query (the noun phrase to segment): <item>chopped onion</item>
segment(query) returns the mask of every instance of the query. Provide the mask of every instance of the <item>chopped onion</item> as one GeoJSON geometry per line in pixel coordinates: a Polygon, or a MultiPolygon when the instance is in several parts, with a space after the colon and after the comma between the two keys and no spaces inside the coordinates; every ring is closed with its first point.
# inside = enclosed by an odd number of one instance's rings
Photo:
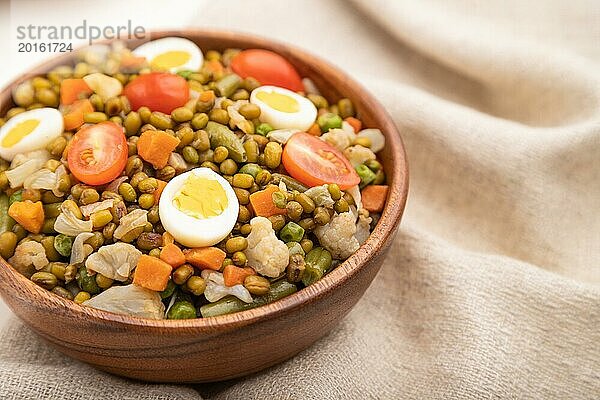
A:
{"type": "Polygon", "coordinates": [[[357,137],[364,137],[368,138],[371,142],[370,148],[375,154],[381,150],[385,147],[385,137],[381,131],[382,130],[371,128],[367,128],[369,129],[364,129],[357,133],[357,137]]]}
{"type": "Polygon", "coordinates": [[[90,232],[83,232],[77,235],[72,245],[70,260],[70,264],[77,264],[83,262],[88,254],[85,254],[84,246],[84,242],[90,238],[94,236],[94,234],[90,232]]]}
{"type": "Polygon", "coordinates": [[[67,175],[66,167],[63,165],[61,165],[56,169],[55,174],[55,184],[53,188],[52,189],[53,194],[57,196],[58,197],[63,197],[65,193],[60,190],[59,189],[60,183],[62,178],[67,175]]]}
{"type": "Polygon", "coordinates": [[[101,73],[93,73],[83,77],[85,82],[94,92],[100,96],[104,102],[110,98],[119,96],[121,94],[123,87],[120,81],[115,78],[109,76],[101,73]]]}
{"type": "Polygon", "coordinates": [[[56,183],[56,174],[48,169],[42,168],[31,175],[24,180],[23,185],[24,189],[39,189],[50,190],[54,188],[56,183]]]}
{"type": "Polygon", "coordinates": [[[61,212],[57,218],[54,225],[54,230],[59,233],[69,236],[75,237],[81,233],[86,232],[91,232],[93,228],[92,221],[85,221],[78,219],[76,215],[69,209],[63,205],[61,205],[61,212]]]}
{"type": "Polygon", "coordinates": [[[158,293],[132,284],[125,286],[113,286],[93,298],[82,303],[83,305],[111,312],[144,318],[157,319],[164,319],[164,306],[158,293]]]}
{"type": "Polygon", "coordinates": [[[180,173],[187,170],[188,166],[181,154],[174,152],[172,152],[169,157],[168,164],[169,165],[175,169],[177,173],[180,173]]]}
{"type": "Polygon", "coordinates": [[[362,205],[361,194],[360,189],[358,185],[356,185],[346,190],[346,192],[351,195],[353,199],[358,210],[362,209],[362,205]]]}
{"type": "Polygon", "coordinates": [[[103,201],[90,204],[89,205],[81,206],[80,209],[82,213],[85,217],[89,217],[91,214],[95,212],[104,210],[109,209],[114,206],[115,200],[116,199],[108,199],[103,201]]]}
{"type": "Polygon", "coordinates": [[[11,168],[5,172],[10,184],[11,188],[23,186],[25,180],[39,170],[43,168],[44,164],[50,159],[50,154],[45,150],[40,150],[18,155],[13,160],[11,164],[11,168]]]}
{"type": "Polygon", "coordinates": [[[119,226],[115,230],[113,235],[115,239],[120,239],[128,233],[134,229],[145,226],[148,221],[147,218],[147,210],[137,209],[132,211],[128,214],[122,217],[119,222],[119,226]]]}
{"type": "Polygon", "coordinates": [[[122,183],[126,181],[127,181],[128,177],[126,176],[121,176],[113,180],[110,184],[109,183],[105,189],[105,191],[109,191],[111,192],[118,193],[118,189],[121,184],[122,183]]]}
{"type": "Polygon", "coordinates": [[[302,79],[302,81],[303,85],[307,94],[315,94],[319,95],[321,94],[319,90],[311,79],[306,77],[302,79]]]}
{"type": "Polygon", "coordinates": [[[204,294],[206,298],[209,302],[215,302],[226,296],[231,295],[247,303],[252,302],[252,297],[250,293],[243,285],[239,284],[229,287],[225,285],[224,281],[223,274],[219,272],[210,270],[203,270],[201,275],[206,281],[206,288],[204,294]]]}
{"type": "Polygon", "coordinates": [[[277,129],[279,130],[274,130],[269,132],[267,135],[268,138],[281,144],[286,144],[289,139],[296,133],[300,132],[300,130],[296,129],[277,129]]]}

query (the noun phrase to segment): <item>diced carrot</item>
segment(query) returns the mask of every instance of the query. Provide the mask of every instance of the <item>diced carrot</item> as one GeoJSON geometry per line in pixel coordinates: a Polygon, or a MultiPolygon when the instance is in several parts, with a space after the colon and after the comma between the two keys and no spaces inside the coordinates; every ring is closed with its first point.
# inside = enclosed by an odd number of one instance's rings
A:
{"type": "Polygon", "coordinates": [[[36,234],[40,232],[43,224],[45,216],[43,207],[41,201],[33,202],[30,199],[25,201],[15,202],[8,208],[8,215],[11,217],[24,228],[28,231],[36,234]]]}
{"type": "Polygon", "coordinates": [[[320,127],[317,123],[315,123],[308,129],[307,133],[308,133],[314,136],[321,136],[322,133],[320,127]]]}
{"type": "Polygon", "coordinates": [[[176,148],[180,141],[179,139],[163,131],[146,130],[140,137],[137,142],[137,152],[140,157],[151,164],[157,169],[164,168],[167,164],[172,151],[176,148]]]}
{"type": "Polygon", "coordinates": [[[167,182],[161,180],[157,180],[158,186],[156,190],[154,192],[155,204],[158,204],[161,195],[163,191],[167,184],[167,182]]]}
{"type": "Polygon", "coordinates": [[[138,261],[134,274],[133,283],[139,286],[155,291],[162,291],[166,289],[172,270],[171,265],[155,257],[147,255],[141,255],[138,261]]]}
{"type": "Polygon", "coordinates": [[[182,265],[186,262],[186,258],[182,250],[175,244],[171,243],[164,246],[163,247],[160,254],[160,259],[164,261],[170,265],[175,268],[182,265]]]}
{"type": "Polygon", "coordinates": [[[163,240],[163,244],[165,245],[169,244],[173,244],[175,241],[173,236],[168,232],[164,232],[162,236],[163,240]]]}
{"type": "Polygon", "coordinates": [[[214,74],[217,75],[221,74],[224,70],[224,66],[223,65],[220,61],[216,60],[209,60],[205,62],[205,67],[214,74]]]}
{"type": "Polygon", "coordinates": [[[61,82],[60,89],[60,103],[64,105],[69,105],[73,103],[77,100],[83,99],[83,98],[88,96],[93,92],[84,80],[79,78],[80,79],[65,79],[61,82]]]}
{"type": "Polygon", "coordinates": [[[255,271],[251,268],[244,268],[238,267],[234,265],[228,265],[224,267],[223,274],[224,282],[226,286],[233,286],[239,284],[243,284],[246,277],[251,275],[255,275],[255,271]]]}
{"type": "Polygon", "coordinates": [[[208,90],[201,92],[198,98],[199,101],[204,102],[209,102],[215,99],[216,96],[215,95],[213,90],[208,90]]]}
{"type": "Polygon", "coordinates": [[[66,130],[73,130],[78,128],[84,124],[84,114],[94,112],[94,109],[91,102],[87,99],[83,99],[81,100],[77,100],[71,104],[65,107],[64,112],[63,110],[64,128],[66,130]]]}
{"type": "Polygon", "coordinates": [[[221,267],[223,262],[227,254],[220,249],[215,247],[205,247],[203,248],[199,248],[189,249],[184,251],[186,261],[192,265],[201,269],[219,270],[221,267]]]}
{"type": "Polygon", "coordinates": [[[361,192],[361,199],[363,207],[370,212],[381,212],[383,209],[386,201],[388,189],[388,185],[369,185],[364,188],[361,192]]]}
{"type": "Polygon", "coordinates": [[[285,208],[279,208],[274,205],[272,198],[272,194],[277,191],[279,191],[278,187],[274,185],[268,185],[264,190],[255,192],[250,195],[250,205],[256,216],[268,217],[273,215],[286,214],[287,212],[285,208]]]}
{"type": "Polygon", "coordinates": [[[353,127],[355,133],[357,133],[361,130],[362,126],[362,122],[358,119],[353,117],[348,117],[343,120],[345,121],[353,127]]]}

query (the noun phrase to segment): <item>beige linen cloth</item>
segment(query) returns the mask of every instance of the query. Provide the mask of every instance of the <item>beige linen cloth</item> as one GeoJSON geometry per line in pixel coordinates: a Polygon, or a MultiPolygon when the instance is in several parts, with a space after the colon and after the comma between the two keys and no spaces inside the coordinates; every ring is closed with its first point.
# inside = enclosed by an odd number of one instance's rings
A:
{"type": "Polygon", "coordinates": [[[198,27],[215,26],[259,33],[295,43],[345,68],[380,98],[402,132],[410,161],[411,185],[407,212],[390,254],[382,270],[362,300],[336,330],[289,362],[240,380],[194,387],[140,384],[107,375],[61,356],[16,321],[2,333],[0,343],[0,397],[11,399],[41,398],[90,399],[364,399],[463,399],[480,398],[591,399],[600,397],[600,124],[600,5],[594,1],[373,1],[256,1],[248,2],[215,2],[198,10],[195,20],[198,27]]]}

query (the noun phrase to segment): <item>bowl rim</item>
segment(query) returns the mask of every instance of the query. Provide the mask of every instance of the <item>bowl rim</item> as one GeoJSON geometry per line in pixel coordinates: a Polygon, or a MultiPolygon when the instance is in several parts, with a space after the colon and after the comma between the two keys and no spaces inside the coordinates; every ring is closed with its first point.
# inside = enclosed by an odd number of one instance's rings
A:
{"type": "MultiPolygon", "coordinates": [[[[392,150],[393,182],[388,184],[390,188],[384,209],[376,226],[364,244],[346,260],[314,284],[274,302],[252,309],[214,317],[179,320],[157,320],[125,315],[83,306],[41,288],[14,269],[7,261],[0,257],[0,268],[6,269],[23,289],[40,298],[35,301],[46,300],[51,304],[62,307],[69,312],[103,323],[173,331],[180,328],[192,329],[196,332],[210,333],[227,329],[237,329],[250,324],[275,318],[293,310],[307,306],[319,300],[350,280],[378,254],[390,245],[403,214],[408,194],[408,167],[405,150],[399,131],[391,117],[377,99],[359,83],[337,67],[325,60],[293,45],[254,34],[215,29],[184,29],[180,30],[157,30],[147,31],[146,35],[152,40],[168,36],[177,36],[196,41],[200,38],[223,39],[256,43],[256,47],[269,49],[278,52],[293,52],[296,57],[306,60],[308,65],[318,63],[321,70],[326,70],[325,74],[332,74],[362,90],[364,94],[363,99],[374,119],[385,121],[385,127],[377,127],[383,130],[386,140],[386,146],[391,146],[392,150]]],[[[29,69],[22,75],[15,78],[0,90],[0,101],[9,96],[13,88],[18,84],[32,76],[38,74],[61,61],[70,61],[77,49],[72,52],[53,57],[29,69]]],[[[114,39],[95,43],[112,43],[114,39]]],[[[136,40],[123,40],[129,45],[136,40]]]]}

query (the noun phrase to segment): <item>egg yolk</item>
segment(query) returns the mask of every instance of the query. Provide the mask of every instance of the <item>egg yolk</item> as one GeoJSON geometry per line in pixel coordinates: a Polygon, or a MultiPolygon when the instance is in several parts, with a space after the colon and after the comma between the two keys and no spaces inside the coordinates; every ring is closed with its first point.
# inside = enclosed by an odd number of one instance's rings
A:
{"type": "Polygon", "coordinates": [[[189,61],[191,57],[189,53],[184,51],[170,51],[157,55],[151,62],[151,66],[156,69],[165,70],[183,65],[189,61]]]}
{"type": "Polygon", "coordinates": [[[34,119],[30,119],[25,121],[24,121],[17,124],[6,134],[2,141],[2,147],[9,148],[15,145],[21,141],[25,137],[31,133],[37,128],[40,123],[40,120],[34,119]]]}
{"type": "Polygon", "coordinates": [[[297,100],[287,95],[275,92],[270,92],[262,91],[257,93],[257,98],[276,110],[287,113],[295,113],[301,109],[297,100]]]}
{"type": "Polygon", "coordinates": [[[186,180],[184,184],[174,197],[173,203],[176,208],[189,216],[200,219],[204,219],[220,215],[227,207],[228,201],[225,191],[219,182],[216,180],[198,176],[192,174],[186,180]]]}

